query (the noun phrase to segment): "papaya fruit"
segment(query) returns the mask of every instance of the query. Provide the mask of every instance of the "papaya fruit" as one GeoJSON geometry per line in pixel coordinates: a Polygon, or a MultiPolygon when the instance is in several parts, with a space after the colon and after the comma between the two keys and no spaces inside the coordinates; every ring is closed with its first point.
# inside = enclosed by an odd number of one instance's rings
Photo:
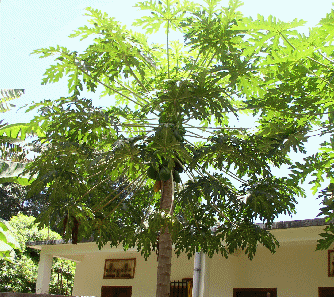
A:
{"type": "Polygon", "coordinates": [[[174,130],[174,132],[173,132],[175,137],[177,141],[182,142],[184,141],[184,139],[182,135],[181,136],[178,130],[174,130]]]}
{"type": "Polygon", "coordinates": [[[183,166],[178,162],[180,161],[175,161],[175,167],[174,168],[177,172],[182,173],[183,171],[183,166]]]}
{"type": "Polygon", "coordinates": [[[157,170],[152,166],[150,166],[147,171],[147,173],[148,177],[154,180],[157,180],[159,174],[157,170]]]}
{"type": "Polygon", "coordinates": [[[162,185],[161,181],[156,181],[154,187],[154,192],[159,192],[157,191],[161,190],[161,183],[162,185]]]}
{"type": "Polygon", "coordinates": [[[170,179],[171,175],[171,170],[166,166],[165,166],[161,168],[159,174],[159,176],[162,181],[166,181],[170,179]]]}
{"type": "Polygon", "coordinates": [[[181,178],[179,172],[175,170],[173,172],[173,179],[176,183],[180,183],[181,182],[181,178]]]}

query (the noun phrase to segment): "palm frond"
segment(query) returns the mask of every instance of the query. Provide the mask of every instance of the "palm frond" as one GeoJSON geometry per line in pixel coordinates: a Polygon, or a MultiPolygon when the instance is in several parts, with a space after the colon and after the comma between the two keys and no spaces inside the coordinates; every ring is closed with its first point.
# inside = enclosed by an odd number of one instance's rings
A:
{"type": "Polygon", "coordinates": [[[0,95],[1,93],[0,102],[0,112],[4,112],[8,111],[11,107],[15,107],[16,106],[7,102],[18,98],[22,96],[23,95],[25,90],[23,89],[0,89],[0,95]]]}

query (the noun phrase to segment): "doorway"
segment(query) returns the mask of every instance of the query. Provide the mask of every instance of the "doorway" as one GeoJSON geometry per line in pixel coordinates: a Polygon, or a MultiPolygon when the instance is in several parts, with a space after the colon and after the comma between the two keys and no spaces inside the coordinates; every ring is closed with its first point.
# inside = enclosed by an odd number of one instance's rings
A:
{"type": "Polygon", "coordinates": [[[277,297],[277,288],[234,288],[233,291],[233,297],[277,297]]]}
{"type": "Polygon", "coordinates": [[[320,287],[318,288],[319,296],[320,297],[330,297],[334,296],[334,287],[320,287]]]}
{"type": "Polygon", "coordinates": [[[101,297],[131,297],[132,295],[132,286],[102,286],[101,293],[101,297]]]}

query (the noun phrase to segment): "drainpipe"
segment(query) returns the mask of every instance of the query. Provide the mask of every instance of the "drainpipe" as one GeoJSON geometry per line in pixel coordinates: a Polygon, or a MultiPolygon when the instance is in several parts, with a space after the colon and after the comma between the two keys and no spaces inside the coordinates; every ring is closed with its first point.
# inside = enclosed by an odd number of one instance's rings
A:
{"type": "Polygon", "coordinates": [[[200,287],[200,280],[202,264],[201,263],[202,253],[200,252],[195,252],[194,264],[193,283],[193,289],[192,296],[195,297],[199,297],[200,287]]]}

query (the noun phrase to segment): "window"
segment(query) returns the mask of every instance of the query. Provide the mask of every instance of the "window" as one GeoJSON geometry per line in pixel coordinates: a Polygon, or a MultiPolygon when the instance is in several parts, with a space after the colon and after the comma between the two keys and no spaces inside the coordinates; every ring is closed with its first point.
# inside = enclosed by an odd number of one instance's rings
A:
{"type": "Polygon", "coordinates": [[[334,296],[334,287],[320,287],[318,288],[319,296],[320,297],[330,297],[334,296]]]}
{"type": "Polygon", "coordinates": [[[101,297],[131,297],[132,295],[132,287],[130,286],[103,286],[101,290],[101,297]]]}
{"type": "Polygon", "coordinates": [[[234,288],[233,291],[233,297],[277,297],[277,288],[234,288]]]}

